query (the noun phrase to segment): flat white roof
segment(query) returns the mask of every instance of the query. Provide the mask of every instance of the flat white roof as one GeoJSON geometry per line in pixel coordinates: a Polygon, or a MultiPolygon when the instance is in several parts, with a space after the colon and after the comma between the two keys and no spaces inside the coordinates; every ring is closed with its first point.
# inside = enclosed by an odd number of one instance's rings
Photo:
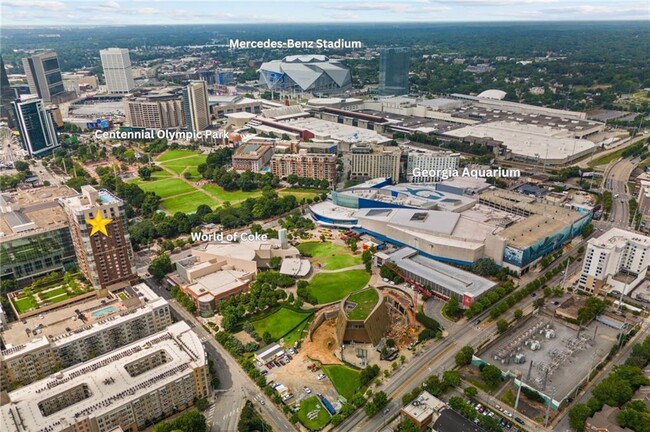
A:
{"type": "Polygon", "coordinates": [[[309,261],[304,259],[296,258],[284,258],[281,265],[280,272],[282,274],[293,276],[303,277],[307,275],[311,269],[311,265],[309,261]]]}
{"type": "Polygon", "coordinates": [[[496,283],[474,274],[429,258],[419,254],[415,249],[405,247],[390,255],[389,260],[401,268],[444,287],[459,295],[469,294],[473,297],[478,297],[496,286],[496,283]]]}
{"type": "Polygon", "coordinates": [[[206,364],[204,348],[200,339],[184,321],[171,325],[165,332],[160,332],[71,368],[65,370],[55,375],[20,388],[7,394],[10,402],[0,407],[0,418],[4,432],[15,432],[60,431],[84,417],[101,415],[132,401],[187,374],[192,370],[206,364]],[[54,397],[66,391],[82,385],[87,386],[91,396],[45,417],[39,408],[39,403],[54,397]],[[148,355],[156,353],[164,349],[169,361],[157,367],[132,377],[126,370],[125,366],[148,355]],[[22,423],[22,427],[16,426],[15,419],[22,423]]]}
{"type": "Polygon", "coordinates": [[[543,127],[527,124],[505,121],[494,122],[474,125],[444,132],[448,135],[461,138],[469,136],[484,138],[488,137],[503,142],[513,153],[543,160],[548,159],[563,159],[592,149],[596,146],[593,142],[583,139],[575,139],[568,136],[567,132],[560,129],[555,129],[547,126],[543,127]]]}
{"type": "Polygon", "coordinates": [[[343,124],[336,123],[312,117],[306,117],[283,122],[289,125],[309,130],[315,134],[318,138],[331,138],[350,143],[365,142],[375,142],[380,144],[390,142],[391,138],[386,137],[372,130],[357,127],[343,124]]]}

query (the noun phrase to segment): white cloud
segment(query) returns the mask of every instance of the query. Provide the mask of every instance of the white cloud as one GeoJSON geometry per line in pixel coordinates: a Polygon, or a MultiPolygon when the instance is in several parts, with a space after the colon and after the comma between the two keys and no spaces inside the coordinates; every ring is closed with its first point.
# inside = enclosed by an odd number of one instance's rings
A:
{"type": "Polygon", "coordinates": [[[34,9],[38,10],[61,11],[66,10],[67,7],[65,3],[58,1],[42,1],[6,0],[2,2],[2,6],[6,6],[26,8],[34,9]]]}
{"type": "Polygon", "coordinates": [[[428,0],[432,3],[438,3],[449,4],[459,6],[478,6],[482,7],[505,6],[515,6],[535,4],[541,4],[556,3],[560,0],[428,0]]]}
{"type": "Polygon", "coordinates": [[[541,9],[540,12],[544,14],[553,15],[580,15],[591,16],[595,15],[610,16],[615,16],[639,14],[641,16],[645,15],[647,18],[649,9],[647,3],[645,6],[640,3],[619,3],[613,6],[605,5],[579,5],[541,9]]]}
{"type": "Polygon", "coordinates": [[[386,11],[394,13],[436,13],[448,11],[450,8],[441,6],[439,7],[424,6],[417,3],[376,3],[364,2],[362,3],[327,3],[319,5],[320,8],[333,10],[356,11],[366,11],[370,10],[375,11],[386,11]]]}

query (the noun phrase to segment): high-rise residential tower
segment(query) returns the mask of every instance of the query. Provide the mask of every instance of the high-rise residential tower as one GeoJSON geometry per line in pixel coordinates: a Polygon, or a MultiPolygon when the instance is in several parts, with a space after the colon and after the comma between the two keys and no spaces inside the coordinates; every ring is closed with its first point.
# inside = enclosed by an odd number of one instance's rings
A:
{"type": "Polygon", "coordinates": [[[385,48],[380,51],[379,88],[380,95],[404,95],[409,93],[409,76],[410,49],[401,47],[403,48],[385,48]]]}
{"type": "Polygon", "coordinates": [[[185,122],[188,130],[196,132],[205,130],[210,124],[210,113],[208,103],[208,96],[207,85],[205,81],[191,81],[183,90],[183,109],[185,117],[185,122]]]}
{"type": "Polygon", "coordinates": [[[55,102],[59,102],[56,98],[66,93],[63,83],[58,57],[56,53],[51,51],[36,54],[22,59],[23,66],[26,74],[31,94],[36,95],[46,103],[55,102]]]}
{"type": "Polygon", "coordinates": [[[77,257],[78,265],[81,271],[96,289],[115,287],[119,284],[128,286],[135,282],[137,278],[134,255],[126,225],[126,218],[123,201],[106,190],[98,190],[88,185],[81,188],[81,195],[75,197],[62,200],[70,225],[70,229],[77,257]]]}
{"type": "Polygon", "coordinates": [[[0,71],[1,75],[0,88],[1,93],[0,96],[0,117],[6,120],[9,127],[11,128],[15,127],[14,115],[12,107],[12,102],[14,101],[15,97],[13,90],[10,85],[2,57],[0,57],[0,71]]]}
{"type": "Polygon", "coordinates": [[[128,93],[136,87],[134,82],[131,62],[128,49],[118,48],[110,48],[99,51],[105,80],[109,93],[116,94],[123,94],[128,93]]]}
{"type": "Polygon", "coordinates": [[[23,148],[33,157],[39,157],[48,154],[60,145],[58,141],[55,125],[51,113],[46,109],[42,99],[35,98],[31,98],[21,101],[15,101],[12,103],[15,117],[23,148]]]}

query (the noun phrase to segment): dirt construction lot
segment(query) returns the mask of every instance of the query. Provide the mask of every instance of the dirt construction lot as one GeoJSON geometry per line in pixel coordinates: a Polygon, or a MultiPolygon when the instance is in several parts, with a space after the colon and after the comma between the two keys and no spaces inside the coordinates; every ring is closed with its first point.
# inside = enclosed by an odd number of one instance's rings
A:
{"type": "Polygon", "coordinates": [[[337,345],[335,337],[335,319],[330,319],[323,322],[313,333],[311,342],[306,338],[303,340],[301,349],[297,356],[308,356],[313,360],[319,361],[324,364],[342,364],[341,360],[334,355],[337,345]]]}

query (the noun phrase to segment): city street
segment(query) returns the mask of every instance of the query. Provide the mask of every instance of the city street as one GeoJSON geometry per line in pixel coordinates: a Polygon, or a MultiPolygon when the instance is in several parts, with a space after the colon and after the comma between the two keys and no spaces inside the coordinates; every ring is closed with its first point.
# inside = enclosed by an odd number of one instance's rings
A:
{"type": "Polygon", "coordinates": [[[603,182],[603,189],[611,191],[613,200],[612,209],[608,220],[612,226],[623,228],[629,227],[629,207],[628,202],[631,196],[627,186],[631,173],[639,162],[635,159],[620,159],[609,164],[605,170],[603,182]]]}

